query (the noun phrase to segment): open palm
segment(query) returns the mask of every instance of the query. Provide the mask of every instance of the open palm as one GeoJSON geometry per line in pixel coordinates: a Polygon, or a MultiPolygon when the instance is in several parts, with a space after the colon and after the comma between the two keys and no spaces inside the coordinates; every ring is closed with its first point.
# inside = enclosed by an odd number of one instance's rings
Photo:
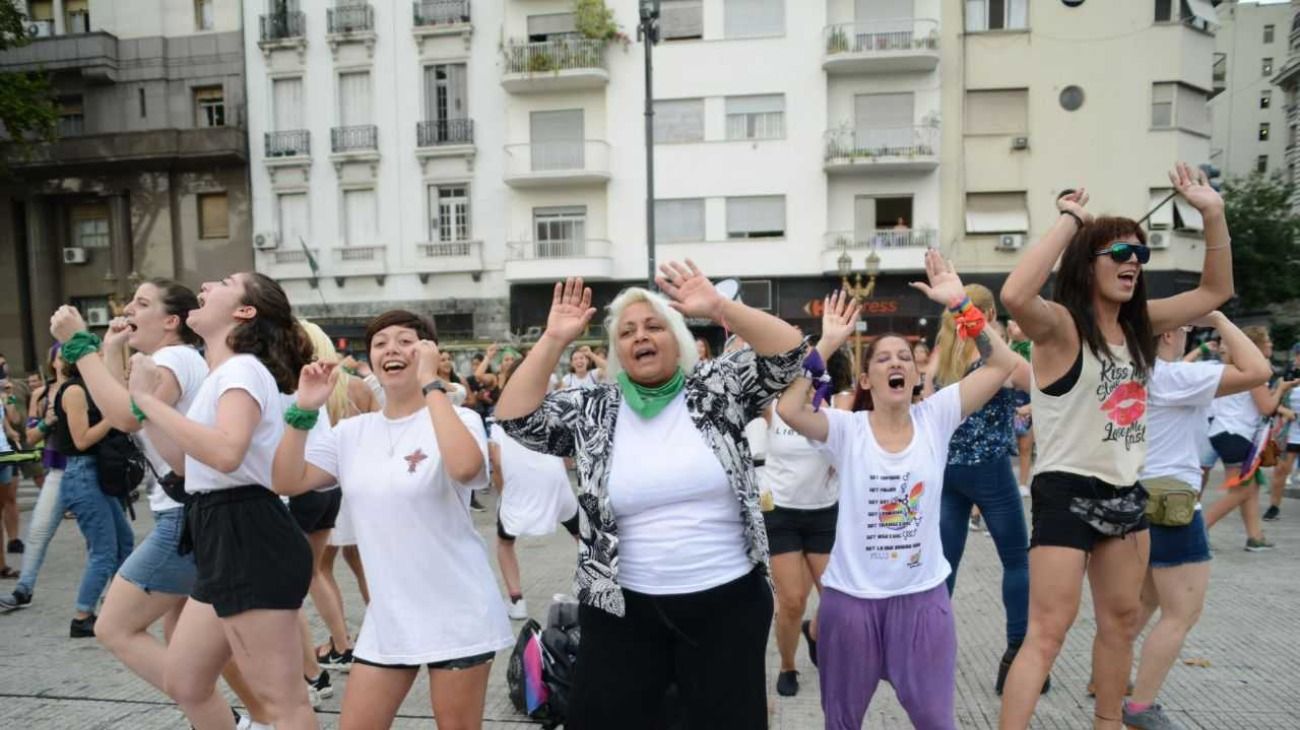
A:
{"type": "Polygon", "coordinates": [[[296,400],[298,407],[304,410],[315,410],[325,405],[333,389],[335,381],[338,376],[338,369],[335,364],[318,361],[306,365],[301,369],[296,394],[296,400]]]}
{"type": "Polygon", "coordinates": [[[688,259],[684,265],[674,261],[660,265],[660,276],[656,277],[656,282],[666,295],[672,299],[671,306],[686,317],[717,320],[721,317],[722,306],[726,300],[719,294],[716,288],[692,261],[688,259]]]}
{"type": "Polygon", "coordinates": [[[953,269],[950,262],[946,261],[936,249],[931,249],[926,252],[925,263],[928,282],[912,282],[911,286],[919,290],[933,301],[945,306],[949,306],[959,301],[965,297],[965,290],[960,278],[953,269]]]}
{"type": "Polygon", "coordinates": [[[1224,205],[1222,197],[1209,183],[1208,178],[1203,170],[1192,168],[1185,163],[1180,162],[1169,174],[1169,179],[1177,191],[1182,196],[1199,211],[1203,212],[1221,210],[1224,205]]]}
{"type": "Polygon", "coordinates": [[[821,340],[827,344],[831,350],[838,349],[854,333],[861,308],[861,304],[841,290],[837,290],[825,298],[822,322],[821,340]]]}
{"type": "Polygon", "coordinates": [[[583,287],[583,279],[570,277],[564,282],[556,282],[551,308],[547,321],[546,334],[556,338],[566,345],[573,342],[587,327],[596,310],[591,306],[592,294],[591,289],[583,287]]]}

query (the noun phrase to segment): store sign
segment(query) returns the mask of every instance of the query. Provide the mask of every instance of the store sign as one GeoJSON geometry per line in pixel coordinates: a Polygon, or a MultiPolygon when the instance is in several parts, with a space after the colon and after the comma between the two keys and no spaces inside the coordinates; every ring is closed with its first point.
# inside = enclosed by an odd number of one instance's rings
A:
{"type": "MultiPolygon", "coordinates": [[[[863,316],[880,315],[878,316],[897,314],[900,310],[900,301],[894,298],[878,299],[874,298],[861,302],[862,307],[861,312],[863,316]]],[[[802,311],[811,318],[821,318],[824,312],[824,300],[820,299],[806,301],[802,311]]]]}

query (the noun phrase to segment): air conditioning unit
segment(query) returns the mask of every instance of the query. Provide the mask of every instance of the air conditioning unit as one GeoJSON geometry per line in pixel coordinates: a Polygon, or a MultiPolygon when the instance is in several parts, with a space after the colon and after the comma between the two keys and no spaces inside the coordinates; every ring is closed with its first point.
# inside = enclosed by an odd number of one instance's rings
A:
{"type": "Polygon", "coordinates": [[[85,248],[79,247],[66,247],[62,249],[62,256],[64,264],[85,264],[87,261],[87,252],[85,248]]]}
{"type": "Polygon", "coordinates": [[[1022,234],[1000,234],[996,250],[1005,251],[1018,251],[1024,247],[1026,235],[1022,234]]]}
{"type": "Polygon", "coordinates": [[[279,232],[263,232],[255,235],[253,241],[255,249],[260,250],[274,250],[279,246],[280,240],[279,232]]]}
{"type": "Polygon", "coordinates": [[[47,20],[30,22],[27,27],[27,32],[30,37],[35,38],[54,37],[54,28],[53,21],[47,20]]]}
{"type": "Polygon", "coordinates": [[[1169,239],[1170,237],[1168,233],[1155,231],[1148,234],[1148,246],[1152,249],[1167,249],[1169,246],[1169,239]]]}
{"type": "Polygon", "coordinates": [[[107,326],[110,320],[110,316],[108,308],[104,307],[91,307],[86,309],[86,323],[90,326],[107,326]]]}
{"type": "Polygon", "coordinates": [[[1029,147],[1029,141],[1027,136],[1019,136],[1013,138],[1011,145],[1011,150],[1027,150],[1029,147]]]}

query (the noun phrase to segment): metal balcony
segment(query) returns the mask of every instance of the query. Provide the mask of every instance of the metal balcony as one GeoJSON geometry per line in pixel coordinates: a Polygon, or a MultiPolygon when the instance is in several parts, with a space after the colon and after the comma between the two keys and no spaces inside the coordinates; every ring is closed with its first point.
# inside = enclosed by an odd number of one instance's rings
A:
{"type": "Polygon", "coordinates": [[[327,29],[329,34],[341,34],[374,31],[374,21],[373,8],[369,5],[359,5],[343,5],[333,8],[327,9],[327,29]]]}
{"type": "Polygon", "coordinates": [[[466,24],[471,20],[469,0],[413,0],[413,24],[416,28],[441,25],[466,24]]]}
{"type": "Polygon", "coordinates": [[[331,151],[336,153],[372,151],[377,150],[377,125],[356,125],[352,126],[335,127],[331,129],[331,151]]]}
{"type": "Polygon", "coordinates": [[[863,130],[834,131],[827,134],[824,157],[824,168],[827,173],[869,173],[873,171],[926,171],[935,169],[939,163],[938,148],[938,128],[930,125],[893,128],[878,128],[863,130]]]}
{"type": "Polygon", "coordinates": [[[830,74],[860,74],[929,71],[937,67],[939,59],[939,25],[937,20],[906,18],[900,19],[830,25],[824,30],[825,50],[823,68],[830,74]]]}
{"type": "Polygon", "coordinates": [[[260,16],[260,40],[264,43],[305,37],[306,22],[304,13],[296,11],[281,13],[269,14],[260,16]]]}
{"type": "Polygon", "coordinates": [[[417,121],[417,143],[419,147],[427,147],[461,145],[472,145],[474,141],[473,136],[473,121],[469,119],[452,119],[448,120],[417,121]]]}
{"type": "Polygon", "coordinates": [[[305,130],[265,132],[265,157],[270,158],[301,157],[310,156],[310,132],[305,130]]]}
{"type": "Polygon", "coordinates": [[[937,244],[937,233],[932,227],[915,230],[901,230],[889,228],[856,231],[840,231],[826,234],[824,245],[820,257],[822,271],[831,274],[838,273],[839,257],[846,253],[854,253],[869,250],[874,253],[881,272],[900,271],[919,271],[924,269],[925,251],[937,244]]]}
{"type": "Polygon", "coordinates": [[[609,80],[606,58],[606,41],[581,38],[565,38],[531,43],[512,42],[504,47],[504,70],[502,85],[508,91],[514,93],[539,93],[551,91],[597,88],[607,85],[609,80]]]}

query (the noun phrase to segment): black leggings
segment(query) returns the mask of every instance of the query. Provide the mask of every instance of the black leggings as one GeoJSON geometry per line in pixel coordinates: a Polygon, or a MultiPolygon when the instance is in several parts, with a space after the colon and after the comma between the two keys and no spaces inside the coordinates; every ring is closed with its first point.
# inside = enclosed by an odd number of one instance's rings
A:
{"type": "Polygon", "coordinates": [[[621,618],[585,605],[580,606],[581,646],[567,727],[571,730],[647,730],[664,727],[664,695],[670,683],[676,683],[686,727],[696,730],[723,728],[742,730],[767,728],[765,664],[766,645],[773,614],[773,595],[758,568],[745,576],[715,588],[692,594],[656,596],[624,590],[627,614],[621,618]]]}

